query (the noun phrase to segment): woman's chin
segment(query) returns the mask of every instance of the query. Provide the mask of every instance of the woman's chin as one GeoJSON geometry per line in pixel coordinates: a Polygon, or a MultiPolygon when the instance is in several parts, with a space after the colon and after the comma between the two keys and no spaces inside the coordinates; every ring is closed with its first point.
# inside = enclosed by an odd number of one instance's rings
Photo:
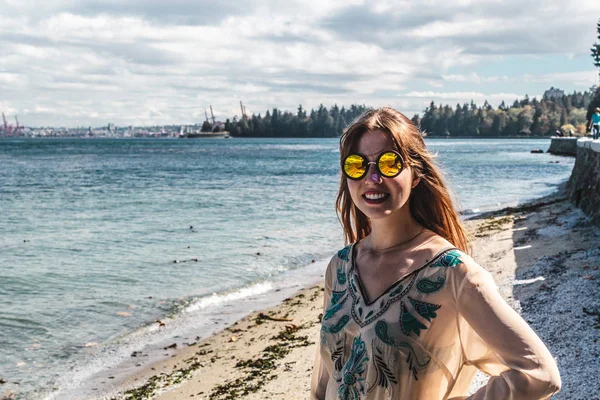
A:
{"type": "Polygon", "coordinates": [[[381,204],[375,205],[365,204],[361,204],[360,211],[371,220],[381,220],[391,218],[395,219],[398,218],[402,218],[405,216],[405,212],[410,213],[405,207],[390,207],[390,204],[381,204]]]}

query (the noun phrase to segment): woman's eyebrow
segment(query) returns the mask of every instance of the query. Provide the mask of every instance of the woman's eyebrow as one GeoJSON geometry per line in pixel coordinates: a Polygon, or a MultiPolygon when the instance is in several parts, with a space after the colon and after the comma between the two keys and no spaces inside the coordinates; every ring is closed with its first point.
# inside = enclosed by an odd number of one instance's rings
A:
{"type": "Polygon", "coordinates": [[[377,157],[382,154],[386,152],[390,151],[392,150],[387,150],[385,149],[381,151],[376,153],[368,154],[364,154],[365,157],[377,157]]]}

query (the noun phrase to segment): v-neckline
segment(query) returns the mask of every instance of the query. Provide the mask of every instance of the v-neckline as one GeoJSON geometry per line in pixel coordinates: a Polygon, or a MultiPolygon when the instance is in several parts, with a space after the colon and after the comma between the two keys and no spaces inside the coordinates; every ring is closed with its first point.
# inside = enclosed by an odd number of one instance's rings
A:
{"type": "Polygon", "coordinates": [[[350,258],[351,270],[355,275],[361,297],[364,299],[365,305],[370,306],[376,303],[380,299],[408,278],[419,273],[422,270],[426,268],[446,252],[456,249],[455,247],[450,247],[436,253],[433,258],[420,267],[406,274],[395,281],[390,285],[376,298],[372,301],[369,301],[369,299],[364,288],[355,260],[355,251],[357,242],[354,242],[350,251],[350,258]]]}

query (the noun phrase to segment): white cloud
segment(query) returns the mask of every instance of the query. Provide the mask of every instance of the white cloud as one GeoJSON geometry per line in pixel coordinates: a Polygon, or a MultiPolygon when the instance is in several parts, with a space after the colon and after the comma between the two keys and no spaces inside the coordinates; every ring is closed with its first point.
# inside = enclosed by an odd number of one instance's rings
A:
{"type": "Polygon", "coordinates": [[[212,104],[219,119],[239,114],[240,98],[254,113],[277,107],[294,111],[300,102],[306,108],[334,104],[394,105],[405,110],[421,110],[428,101],[511,101],[525,93],[539,92],[539,84],[576,86],[584,90],[595,81],[595,71],[571,72],[547,72],[533,75],[478,72],[478,67],[500,61],[505,56],[562,54],[575,60],[590,49],[600,4],[590,0],[573,5],[566,0],[552,0],[534,8],[515,0],[448,1],[428,0],[424,3],[384,0],[326,1],[319,0],[276,2],[265,0],[224,0],[220,2],[171,0],[168,7],[158,0],[55,0],[42,2],[30,0],[0,0],[0,48],[4,49],[0,62],[1,111],[23,115],[23,122],[30,125],[68,123],[103,125],[109,122],[127,124],[189,123],[204,119],[203,110],[212,104]],[[487,85],[511,83],[523,93],[493,93],[487,85]]]}
{"type": "Polygon", "coordinates": [[[448,82],[469,83],[475,84],[488,83],[492,83],[502,81],[507,81],[510,79],[506,76],[498,76],[480,77],[476,72],[472,72],[468,74],[448,74],[442,76],[443,80],[448,82]]]}
{"type": "MultiPolygon", "coordinates": [[[[473,101],[478,105],[482,105],[487,100],[489,104],[495,107],[501,104],[502,101],[510,105],[514,100],[524,97],[524,94],[508,93],[493,93],[487,94],[480,92],[446,92],[424,91],[411,91],[397,96],[406,99],[418,100],[421,99],[420,104],[427,107],[432,100],[437,104],[449,104],[453,105],[456,103],[464,104],[473,101]]],[[[530,98],[536,97],[541,98],[541,94],[536,95],[530,95],[530,98]]]]}
{"type": "Polygon", "coordinates": [[[560,85],[565,83],[569,83],[584,87],[588,87],[598,80],[598,70],[586,70],[588,71],[565,72],[540,74],[538,75],[526,74],[522,77],[525,82],[540,83],[545,83],[555,85],[560,85]]]}

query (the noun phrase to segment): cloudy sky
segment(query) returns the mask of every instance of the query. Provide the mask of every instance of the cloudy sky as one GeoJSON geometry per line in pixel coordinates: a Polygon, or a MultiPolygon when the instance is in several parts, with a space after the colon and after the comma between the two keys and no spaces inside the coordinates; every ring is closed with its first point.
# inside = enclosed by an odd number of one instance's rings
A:
{"type": "Polygon", "coordinates": [[[26,126],[57,126],[144,125],[201,122],[210,104],[219,119],[240,115],[239,100],[243,101],[249,113],[262,113],[274,107],[295,112],[300,103],[307,109],[333,105],[365,104],[371,106],[390,105],[411,116],[422,111],[430,101],[453,104],[474,101],[481,105],[486,98],[493,106],[528,95],[539,97],[550,85],[569,91],[582,91],[597,83],[597,72],[589,54],[591,45],[597,40],[596,24],[600,16],[600,0],[481,0],[381,1],[327,0],[279,1],[257,0],[0,0],[0,108],[13,122],[15,113],[26,126]]]}

